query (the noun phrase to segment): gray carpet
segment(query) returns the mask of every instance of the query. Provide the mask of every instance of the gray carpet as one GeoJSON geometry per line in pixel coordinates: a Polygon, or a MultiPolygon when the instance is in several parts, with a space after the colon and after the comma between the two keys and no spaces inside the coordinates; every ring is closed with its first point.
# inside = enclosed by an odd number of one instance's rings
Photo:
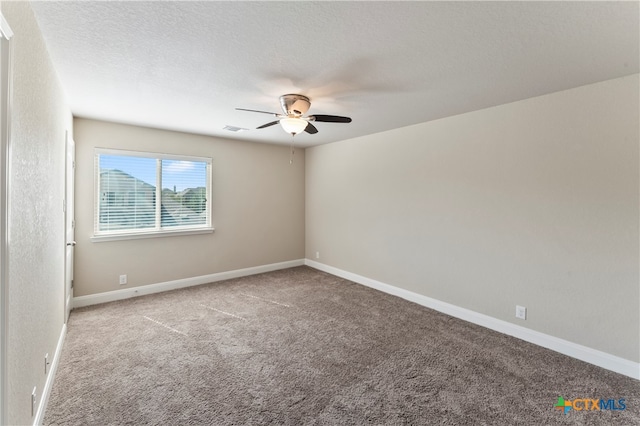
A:
{"type": "Polygon", "coordinates": [[[379,425],[458,424],[534,425],[555,424],[640,424],[640,382],[457,319],[307,267],[300,267],[74,310],[44,421],[46,425],[255,425],[266,424],[307,425],[370,424],[379,425]],[[565,414],[553,408],[559,398],[625,398],[627,410],[571,411],[565,414]]]}

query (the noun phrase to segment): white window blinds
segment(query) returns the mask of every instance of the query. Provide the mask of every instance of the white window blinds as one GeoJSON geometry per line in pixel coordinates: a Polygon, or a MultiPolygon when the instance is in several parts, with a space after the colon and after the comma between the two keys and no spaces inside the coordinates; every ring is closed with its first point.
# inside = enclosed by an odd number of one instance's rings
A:
{"type": "Polygon", "coordinates": [[[174,230],[211,229],[211,158],[187,157],[173,155],[96,149],[94,162],[96,186],[96,199],[94,221],[94,235],[124,235],[158,233],[174,230]]]}

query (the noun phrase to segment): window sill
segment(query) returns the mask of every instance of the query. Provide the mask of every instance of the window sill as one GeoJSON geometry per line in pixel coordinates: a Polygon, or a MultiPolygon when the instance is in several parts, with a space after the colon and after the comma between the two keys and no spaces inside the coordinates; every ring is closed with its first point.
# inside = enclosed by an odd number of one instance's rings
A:
{"type": "Polygon", "coordinates": [[[215,229],[213,228],[200,228],[196,229],[166,230],[160,231],[146,232],[114,234],[95,235],[90,238],[91,242],[101,242],[125,240],[151,238],[165,237],[172,236],[177,236],[192,235],[213,233],[215,229]]]}

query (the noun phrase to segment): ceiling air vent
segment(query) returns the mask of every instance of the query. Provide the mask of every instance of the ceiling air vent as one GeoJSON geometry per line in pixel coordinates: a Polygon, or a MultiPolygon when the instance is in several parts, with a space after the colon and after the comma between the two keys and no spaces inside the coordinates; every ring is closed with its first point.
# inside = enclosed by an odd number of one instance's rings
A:
{"type": "Polygon", "coordinates": [[[224,125],[226,126],[222,129],[234,132],[236,132],[245,131],[249,129],[234,126],[226,125],[224,125]]]}

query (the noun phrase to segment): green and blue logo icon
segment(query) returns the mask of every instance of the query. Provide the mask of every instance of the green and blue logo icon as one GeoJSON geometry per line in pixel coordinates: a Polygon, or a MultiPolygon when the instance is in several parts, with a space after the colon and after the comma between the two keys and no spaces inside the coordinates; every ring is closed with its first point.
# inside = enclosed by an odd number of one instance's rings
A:
{"type": "Polygon", "coordinates": [[[616,410],[620,411],[626,409],[625,399],[623,398],[617,400],[611,399],[606,399],[577,398],[572,400],[564,399],[563,397],[559,396],[554,408],[557,410],[562,410],[566,415],[570,410],[581,411],[593,411],[616,410]]]}

